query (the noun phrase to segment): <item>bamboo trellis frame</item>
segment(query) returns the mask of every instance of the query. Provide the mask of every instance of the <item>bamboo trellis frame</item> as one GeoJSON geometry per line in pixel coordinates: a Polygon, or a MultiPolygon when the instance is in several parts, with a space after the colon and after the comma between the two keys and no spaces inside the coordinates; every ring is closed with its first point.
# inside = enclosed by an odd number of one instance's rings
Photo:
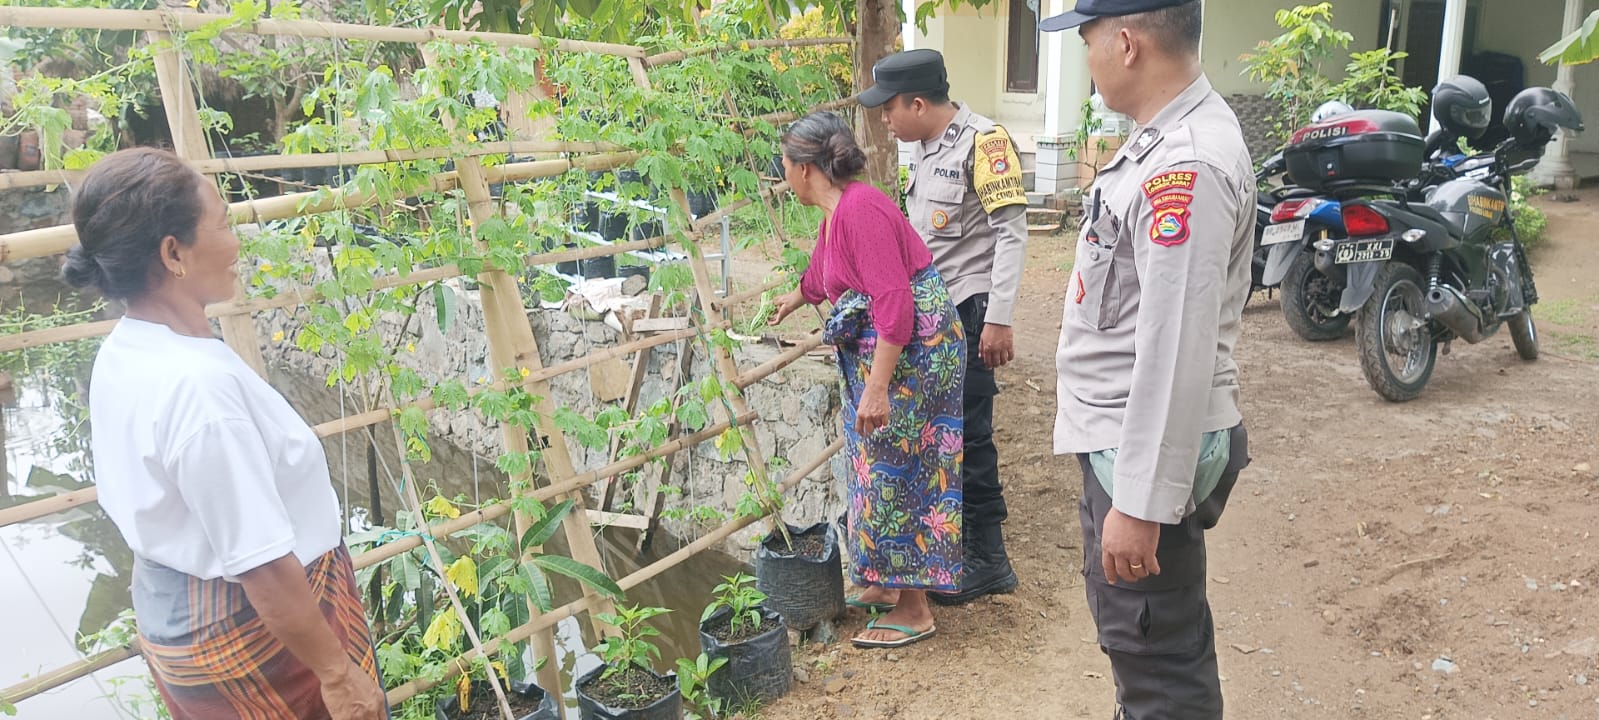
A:
{"type": "MultiPolygon", "coordinates": [[[[575,168],[602,170],[632,164],[640,154],[606,143],[518,141],[475,143],[471,147],[409,151],[375,151],[213,159],[201,133],[195,90],[182,59],[169,43],[156,57],[158,82],[179,155],[204,174],[455,158],[458,169],[432,176],[433,190],[462,189],[478,226],[493,214],[489,184],[554,176],[575,168]],[[597,153],[483,168],[482,156],[511,153],[597,153]]],[[[713,346],[712,371],[731,388],[724,419],[647,451],[580,474],[572,467],[561,431],[550,422],[550,400],[544,400],[538,431],[548,439],[544,460],[549,483],[525,494],[539,502],[570,497],[582,508],[582,491],[598,481],[676,454],[733,429],[743,434],[742,450],[750,470],[764,481],[766,462],[750,425],[759,417],[748,409],[741,391],[793,362],[822,342],[817,334],[743,374],[729,351],[713,346]]],[[[767,40],[650,55],[641,47],[480,32],[377,27],[312,21],[262,20],[247,26],[225,28],[222,32],[411,43],[485,41],[503,47],[528,47],[625,57],[637,85],[649,87],[648,68],[742,47],[795,47],[848,43],[849,39],[767,40]]],[[[657,334],[544,368],[513,278],[493,268],[479,275],[491,356],[499,366],[530,369],[520,386],[548,399],[548,380],[610,359],[729,326],[722,312],[710,312],[696,328],[657,334]]],[[[154,40],[210,25],[228,16],[160,10],[140,11],[0,7],[0,24],[31,27],[144,31],[154,40]]],[[[230,212],[236,222],[261,222],[375,205],[379,197],[336,189],[233,203],[230,212]]],[[[221,321],[226,341],[259,372],[264,371],[251,314],[265,310],[289,308],[321,299],[308,289],[260,299],[239,298],[207,308],[207,315],[221,321]]],[[[787,183],[775,183],[755,197],[737,201],[691,223],[684,232],[700,308],[721,311],[779,287],[780,281],[724,298],[714,293],[704,259],[695,243],[726,216],[757,201],[764,202],[787,191],[787,183]]],[[[532,612],[529,622],[500,638],[490,638],[457,659],[469,660],[525,639],[540,641],[535,652],[553,652],[553,626],[562,619],[608,608],[610,600],[585,587],[585,596],[550,613],[532,612]]],[[[356,568],[368,567],[511,512],[511,505],[500,502],[421,529],[429,538],[411,534],[355,556],[356,568]]],[[[136,643],[103,651],[0,691],[0,699],[14,704],[140,654],[136,643]]],[[[71,225],[0,235],[0,264],[63,253],[77,241],[71,225]]],[[[763,518],[747,517],[733,520],[666,557],[617,581],[624,590],[635,587],[763,518]]],[[[106,335],[117,321],[102,320],[0,338],[0,353],[106,335]]],[[[0,510],[0,527],[41,518],[98,499],[94,487],[0,510]]],[[[529,265],[622,254],[662,246],[671,238],[664,236],[608,246],[540,253],[526,257],[529,265]]],[[[585,517],[574,511],[564,522],[574,558],[600,568],[600,559],[585,517]]],[[[75,183],[82,173],[54,170],[0,175],[0,190],[75,183]]],[[[401,408],[383,408],[317,425],[317,435],[327,437],[378,424],[401,408]]],[[[460,276],[458,267],[447,265],[376,279],[374,289],[386,289],[460,276]]],[[[785,492],[823,465],[843,447],[840,439],[793,471],[778,487],[785,492]]],[[[390,704],[398,704],[434,685],[418,678],[389,691],[390,704]]],[[[508,449],[527,449],[528,429],[503,426],[508,449]]],[[[560,696],[553,663],[547,663],[539,684],[560,696]]],[[[801,113],[771,113],[753,120],[774,123],[797,118],[801,113]]],[[[838,109],[855,103],[853,95],[811,109],[838,109]]],[[[672,188],[671,198],[687,211],[684,191],[672,188]]],[[[435,403],[426,397],[409,406],[430,411],[435,403]]],[[[439,683],[462,672],[457,661],[439,683]]]]}

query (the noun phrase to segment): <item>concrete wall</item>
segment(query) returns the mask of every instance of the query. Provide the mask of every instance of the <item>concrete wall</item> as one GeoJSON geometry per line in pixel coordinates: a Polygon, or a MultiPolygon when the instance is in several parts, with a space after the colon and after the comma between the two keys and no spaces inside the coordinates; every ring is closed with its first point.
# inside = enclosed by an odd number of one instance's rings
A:
{"type": "MultiPolygon", "coordinates": [[[[927,30],[912,39],[910,47],[940,50],[944,54],[951,87],[951,97],[966,104],[978,113],[992,118],[1001,123],[1025,129],[1027,135],[1043,125],[1045,109],[1043,93],[1005,93],[1005,66],[1007,54],[1008,2],[1021,2],[1025,0],[1000,0],[980,10],[964,6],[955,12],[942,10],[927,22],[927,30]]],[[[1039,60],[1040,86],[1045,76],[1045,57],[1041,50],[1039,60]]]]}
{"type": "MultiPolygon", "coordinates": [[[[1537,62],[1537,55],[1561,37],[1564,0],[1546,0],[1542,2],[1515,2],[1511,0],[1487,0],[1480,11],[1482,19],[1476,39],[1476,50],[1502,52],[1522,57],[1528,86],[1552,86],[1556,77],[1556,67],[1537,62]]],[[[1576,88],[1573,97],[1589,127],[1594,128],[1599,121],[1599,63],[1573,67],[1573,77],[1576,88]]],[[[1599,132],[1591,131],[1577,135],[1571,146],[1575,152],[1599,152],[1599,132]]],[[[1599,9],[1599,0],[1584,0],[1584,16],[1599,9]]]]}
{"type": "MultiPolygon", "coordinates": [[[[1309,0],[1206,0],[1202,64],[1214,87],[1224,96],[1239,94],[1259,94],[1265,87],[1250,81],[1244,74],[1244,64],[1239,56],[1253,50],[1260,41],[1277,36],[1282,31],[1275,21],[1275,11],[1307,4],[1309,0]]],[[[1356,35],[1350,51],[1370,50],[1382,45],[1379,37],[1381,3],[1377,0],[1345,1],[1333,3],[1334,25],[1356,35]]],[[[1348,54],[1336,54],[1322,70],[1333,77],[1340,77],[1348,54]]]]}
{"type": "MultiPolygon", "coordinates": [[[[754,427],[767,459],[784,459],[792,466],[809,461],[838,436],[838,371],[831,365],[806,358],[746,390],[746,398],[761,419],[754,427]]],[[[456,290],[459,298],[456,324],[446,333],[439,331],[429,293],[415,317],[426,320],[411,325],[416,352],[402,354],[401,361],[432,383],[445,378],[479,378],[489,373],[482,309],[476,291],[456,290]]],[[[730,514],[745,491],[743,481],[747,466],[740,455],[725,461],[711,442],[677,454],[671,484],[685,489],[681,495],[667,495],[667,508],[710,505],[730,514]]],[[[529,316],[545,367],[619,344],[619,334],[603,322],[581,320],[562,310],[529,310],[529,316]]],[[[837,517],[844,509],[843,473],[846,468],[842,454],[804,480],[790,496],[784,515],[789,522],[802,525],[837,517]]],[[[284,333],[280,341],[265,340],[262,347],[269,365],[324,376],[336,365],[331,351],[315,357],[294,347],[294,337],[304,323],[296,313],[273,311],[256,318],[262,339],[284,333]]],[[[473,410],[461,412],[431,412],[434,436],[487,458],[496,458],[502,449],[501,432],[473,410]]],[[[654,348],[639,405],[645,408],[679,386],[676,342],[654,348]]],[[[597,408],[584,371],[564,374],[550,381],[556,405],[573,408],[592,416],[597,408]]],[[[568,439],[568,448],[578,471],[599,468],[611,461],[604,450],[589,450],[568,439]]],[[[776,349],[751,345],[740,352],[739,367],[747,369],[773,357],[776,349]]],[[[760,524],[733,537],[728,551],[750,551],[760,524]]],[[[706,529],[687,521],[667,522],[667,530],[689,538],[706,529]]],[[[704,377],[710,371],[702,353],[695,354],[688,381],[704,377]]],[[[376,330],[389,339],[400,333],[400,317],[387,318],[376,330]]],[[[635,504],[643,505],[645,488],[635,487],[635,504]]],[[[645,477],[656,478],[657,471],[648,465],[645,477]]],[[[785,469],[773,473],[779,480],[790,471],[785,469]]]]}

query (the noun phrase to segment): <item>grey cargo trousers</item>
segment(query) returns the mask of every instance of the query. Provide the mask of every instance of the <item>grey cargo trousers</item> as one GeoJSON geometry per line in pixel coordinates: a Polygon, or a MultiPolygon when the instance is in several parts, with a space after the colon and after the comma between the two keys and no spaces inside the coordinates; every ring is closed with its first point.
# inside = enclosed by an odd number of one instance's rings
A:
{"type": "Polygon", "coordinates": [[[1084,535],[1084,578],[1089,608],[1098,629],[1098,643],[1110,659],[1117,692],[1118,720],[1221,720],[1223,707],[1215,649],[1213,621],[1206,594],[1206,563],[1204,531],[1217,523],[1240,471],[1249,464],[1247,434],[1242,425],[1231,429],[1229,462],[1213,494],[1178,525],[1162,525],[1156,554],[1163,574],[1132,583],[1107,584],[1103,570],[1100,540],[1104,520],[1113,503],[1100,484],[1085,453],[1078,456],[1085,482],[1079,508],[1084,535]]]}

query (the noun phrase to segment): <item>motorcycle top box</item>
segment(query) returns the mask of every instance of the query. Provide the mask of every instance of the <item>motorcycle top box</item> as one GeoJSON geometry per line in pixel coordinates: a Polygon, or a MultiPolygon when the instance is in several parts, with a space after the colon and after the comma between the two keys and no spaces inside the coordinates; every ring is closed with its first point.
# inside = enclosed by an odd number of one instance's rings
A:
{"type": "Polygon", "coordinates": [[[1365,184],[1388,184],[1416,177],[1420,172],[1426,144],[1416,120],[1402,113],[1380,110],[1362,110],[1336,116],[1307,126],[1297,131],[1284,151],[1289,176],[1294,184],[1317,191],[1333,191],[1342,186],[1365,184]]]}

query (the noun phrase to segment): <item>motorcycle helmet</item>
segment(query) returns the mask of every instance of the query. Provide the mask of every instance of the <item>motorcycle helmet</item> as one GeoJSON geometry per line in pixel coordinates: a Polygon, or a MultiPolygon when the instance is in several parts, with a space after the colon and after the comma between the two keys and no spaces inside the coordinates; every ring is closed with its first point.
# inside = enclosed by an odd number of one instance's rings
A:
{"type": "Polygon", "coordinates": [[[1490,123],[1492,111],[1492,101],[1486,87],[1476,79],[1463,74],[1440,82],[1434,89],[1432,99],[1432,112],[1443,128],[1456,135],[1469,139],[1476,139],[1482,135],[1490,123]]]}
{"type": "Polygon", "coordinates": [[[1543,87],[1533,87],[1521,91],[1506,105],[1503,123],[1519,146],[1539,147],[1551,141],[1556,130],[1563,128],[1576,131],[1584,130],[1580,114],[1570,97],[1558,91],[1543,87]]]}
{"type": "Polygon", "coordinates": [[[1319,123],[1327,119],[1352,112],[1355,110],[1348,104],[1340,100],[1330,100],[1319,105],[1313,112],[1310,117],[1310,123],[1319,123]]]}

